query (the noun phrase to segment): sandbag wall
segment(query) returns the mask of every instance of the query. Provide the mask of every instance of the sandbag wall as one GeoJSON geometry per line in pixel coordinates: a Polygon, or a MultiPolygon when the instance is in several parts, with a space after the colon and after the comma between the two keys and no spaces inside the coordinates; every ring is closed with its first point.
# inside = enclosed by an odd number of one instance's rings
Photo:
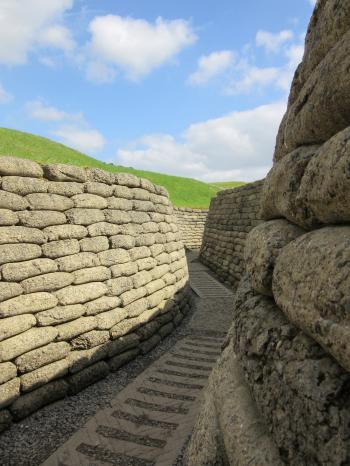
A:
{"type": "Polygon", "coordinates": [[[227,189],[219,192],[216,197],[212,199],[205,228],[202,246],[200,253],[200,260],[218,275],[223,282],[235,288],[239,282],[244,270],[244,265],[243,254],[246,237],[249,231],[260,222],[260,200],[263,181],[261,180],[253,183],[249,183],[240,187],[232,189],[227,189]]]}
{"type": "MultiPolygon", "coordinates": [[[[318,0],[307,32],[304,57],[296,72],[292,85],[287,112],[282,121],[277,138],[273,167],[266,179],[262,194],[262,216],[265,221],[250,232],[246,241],[245,260],[247,274],[243,277],[235,298],[233,321],[223,359],[238,362],[257,412],[256,422],[263,424],[278,449],[279,457],[272,460],[256,451],[255,446],[259,441],[250,424],[249,434],[242,439],[240,426],[225,417],[225,407],[217,374],[211,382],[211,391],[207,393],[206,410],[211,409],[211,420],[207,420],[202,411],[190,448],[190,465],[214,464],[218,457],[230,464],[313,466],[342,466],[350,464],[350,344],[349,308],[350,298],[350,83],[350,0],[318,0]],[[244,446],[249,462],[240,461],[233,453],[244,446]],[[204,444],[211,445],[204,454],[204,444]]],[[[247,428],[247,417],[240,424],[247,428]]]]}
{"type": "Polygon", "coordinates": [[[181,237],[185,247],[190,250],[198,250],[201,248],[203,237],[205,224],[208,212],[208,210],[193,209],[187,208],[175,208],[174,212],[176,216],[179,230],[181,233],[181,237]]]}
{"type": "Polygon", "coordinates": [[[165,189],[126,173],[110,173],[97,169],[86,169],[62,165],[41,166],[32,161],[0,156],[0,430],[6,428],[12,419],[18,420],[50,402],[76,392],[136,357],[139,352],[145,353],[153,347],[179,323],[189,308],[188,272],[184,249],[168,197],[165,189]]]}

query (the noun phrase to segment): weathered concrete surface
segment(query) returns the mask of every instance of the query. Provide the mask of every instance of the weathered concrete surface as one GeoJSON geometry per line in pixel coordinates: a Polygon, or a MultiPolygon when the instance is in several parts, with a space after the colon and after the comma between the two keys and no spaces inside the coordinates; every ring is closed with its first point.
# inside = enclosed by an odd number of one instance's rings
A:
{"type": "Polygon", "coordinates": [[[233,324],[230,330],[231,342],[258,408],[271,432],[285,464],[296,466],[304,465],[313,466],[320,465],[339,466],[350,462],[350,448],[348,438],[348,427],[350,419],[350,396],[349,391],[350,375],[312,339],[307,336],[287,319],[270,298],[259,295],[253,291],[248,278],[245,278],[237,292],[233,324]]]}
{"type": "Polygon", "coordinates": [[[280,253],[286,245],[304,233],[306,232],[299,227],[283,219],[279,219],[263,223],[251,230],[247,237],[244,254],[244,258],[246,266],[246,270],[250,276],[253,288],[258,292],[265,295],[272,296],[272,277],[275,263],[280,253]]]}
{"type": "Polygon", "coordinates": [[[224,350],[209,379],[209,385],[205,393],[205,400],[195,427],[194,433],[191,439],[187,455],[187,466],[227,465],[234,466],[243,466],[247,465],[258,466],[283,466],[278,450],[268,432],[257,410],[231,345],[224,350]]]}
{"type": "Polygon", "coordinates": [[[273,278],[273,291],[275,299],[278,305],[293,323],[310,335],[332,354],[343,367],[350,371],[350,356],[348,316],[349,296],[350,272],[348,265],[350,256],[350,226],[333,226],[311,232],[301,237],[284,248],[277,260],[273,278]]]}

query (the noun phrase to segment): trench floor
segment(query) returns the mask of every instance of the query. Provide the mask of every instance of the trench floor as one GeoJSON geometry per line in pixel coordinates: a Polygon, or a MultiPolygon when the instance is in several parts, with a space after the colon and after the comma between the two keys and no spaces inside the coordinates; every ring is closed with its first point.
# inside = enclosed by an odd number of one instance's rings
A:
{"type": "Polygon", "coordinates": [[[178,464],[177,459],[192,431],[210,372],[220,353],[220,348],[232,319],[232,308],[233,292],[224,286],[208,273],[208,269],[197,261],[196,254],[189,253],[188,258],[191,286],[198,297],[196,301],[197,308],[192,317],[188,332],[171,347],[166,353],[153,363],[112,399],[108,407],[100,410],[80,429],[76,432],[44,462],[41,466],[104,466],[108,465],[129,466],[171,466],[178,464]]]}

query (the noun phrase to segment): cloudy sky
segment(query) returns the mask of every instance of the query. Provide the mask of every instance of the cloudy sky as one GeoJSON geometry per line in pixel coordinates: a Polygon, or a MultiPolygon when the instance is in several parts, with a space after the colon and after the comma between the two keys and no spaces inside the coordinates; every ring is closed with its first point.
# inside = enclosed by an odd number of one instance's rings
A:
{"type": "Polygon", "coordinates": [[[293,73],[302,56],[305,32],[315,2],[311,0],[174,0],[0,0],[0,126],[31,132],[56,140],[102,160],[126,166],[198,178],[205,181],[228,180],[253,180],[263,177],[270,167],[277,128],[285,109],[288,91],[293,73]]]}

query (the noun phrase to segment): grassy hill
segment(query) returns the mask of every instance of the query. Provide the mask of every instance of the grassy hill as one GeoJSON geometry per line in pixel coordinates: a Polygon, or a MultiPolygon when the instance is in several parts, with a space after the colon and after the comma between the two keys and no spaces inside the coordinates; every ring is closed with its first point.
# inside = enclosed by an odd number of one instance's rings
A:
{"type": "Polygon", "coordinates": [[[217,183],[212,183],[208,184],[191,178],[172,176],[164,174],[108,164],[70,148],[64,145],[39,136],[10,129],[0,128],[0,155],[10,155],[30,159],[42,163],[61,163],[79,166],[100,168],[112,172],[127,172],[148,179],[154,183],[164,186],[168,191],[173,205],[179,207],[187,207],[203,209],[208,208],[211,199],[219,190],[238,185],[244,184],[239,182],[217,183]]]}
{"type": "Polygon", "coordinates": [[[217,182],[211,183],[211,185],[219,189],[219,190],[233,188],[241,186],[245,184],[245,182],[235,181],[228,181],[226,182],[217,182]]]}

